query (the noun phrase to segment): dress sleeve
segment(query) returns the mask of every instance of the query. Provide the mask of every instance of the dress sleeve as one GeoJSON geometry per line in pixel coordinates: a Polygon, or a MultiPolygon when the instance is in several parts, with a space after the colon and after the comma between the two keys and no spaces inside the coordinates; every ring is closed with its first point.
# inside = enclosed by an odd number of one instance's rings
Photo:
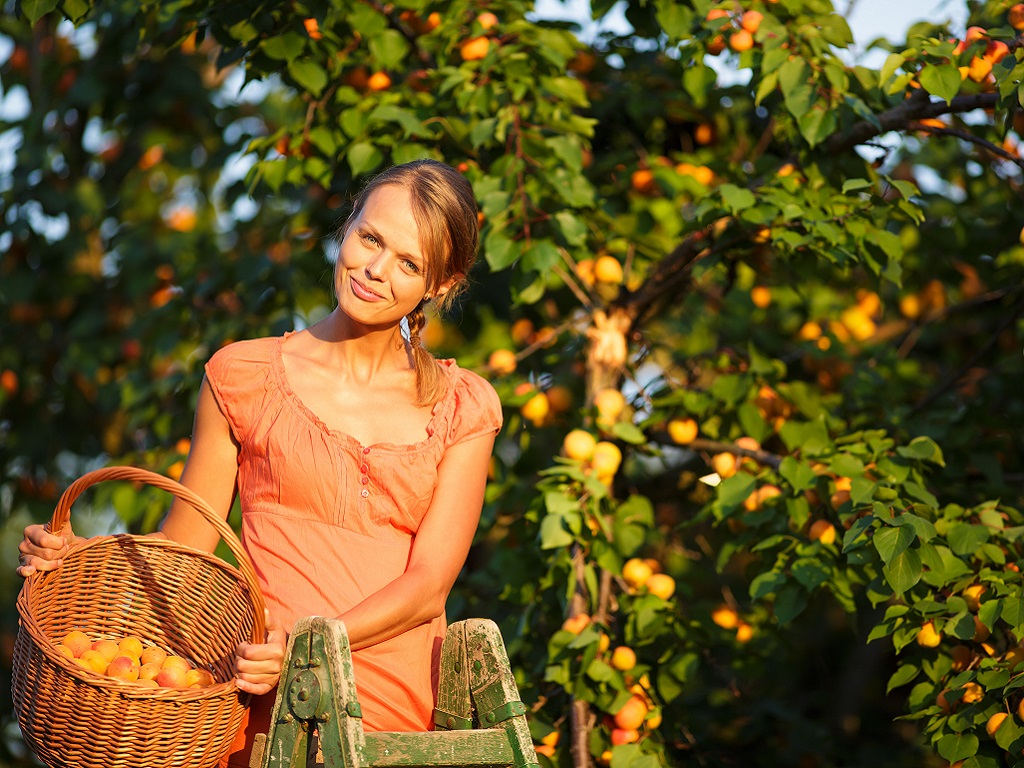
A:
{"type": "Polygon", "coordinates": [[[251,426],[254,422],[253,411],[261,406],[271,374],[269,362],[263,345],[257,340],[234,342],[218,350],[205,365],[206,379],[221,410],[227,419],[233,435],[241,445],[249,439],[251,426]]]}
{"type": "Polygon", "coordinates": [[[448,446],[486,434],[495,434],[501,429],[503,418],[500,399],[493,387],[486,379],[470,371],[460,369],[454,387],[455,404],[446,444],[448,446]]]}

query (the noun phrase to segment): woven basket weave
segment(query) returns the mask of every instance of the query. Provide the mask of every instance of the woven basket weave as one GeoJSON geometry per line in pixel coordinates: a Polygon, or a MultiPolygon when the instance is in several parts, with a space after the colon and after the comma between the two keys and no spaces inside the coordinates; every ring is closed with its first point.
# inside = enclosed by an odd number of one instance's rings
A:
{"type": "Polygon", "coordinates": [[[14,654],[13,699],[23,737],[36,756],[51,768],[203,768],[216,765],[230,747],[249,702],[249,696],[238,690],[233,680],[233,651],[240,642],[264,642],[264,604],[250,559],[230,527],[204,501],[183,486],[158,474],[132,467],[112,467],[88,473],[69,486],[60,499],[48,527],[59,532],[69,520],[71,504],[91,485],[107,480],[129,480],[165,489],[195,508],[213,525],[239,563],[237,569],[219,558],[164,539],[126,535],[97,537],[71,547],[60,569],[27,577],[17,600],[20,623],[14,654]],[[80,629],[93,638],[134,635],[211,671],[217,683],[206,688],[176,689],[146,687],[89,671],[56,651],[56,645],[72,629],[80,629]]]}

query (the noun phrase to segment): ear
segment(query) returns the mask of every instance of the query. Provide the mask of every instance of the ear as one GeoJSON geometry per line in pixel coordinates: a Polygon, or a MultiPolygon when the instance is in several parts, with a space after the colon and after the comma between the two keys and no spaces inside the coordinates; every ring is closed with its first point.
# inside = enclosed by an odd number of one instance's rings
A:
{"type": "Polygon", "coordinates": [[[427,294],[425,298],[428,300],[440,299],[459,281],[459,277],[452,277],[443,283],[432,293],[427,294]]]}

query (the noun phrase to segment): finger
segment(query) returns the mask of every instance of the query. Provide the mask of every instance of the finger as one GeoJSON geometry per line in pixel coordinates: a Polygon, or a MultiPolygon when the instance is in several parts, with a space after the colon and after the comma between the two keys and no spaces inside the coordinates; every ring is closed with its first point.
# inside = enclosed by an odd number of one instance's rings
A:
{"type": "Polygon", "coordinates": [[[237,687],[241,690],[254,695],[263,695],[269,693],[276,685],[276,680],[274,684],[262,683],[253,683],[244,680],[236,679],[235,682],[237,687]]]}

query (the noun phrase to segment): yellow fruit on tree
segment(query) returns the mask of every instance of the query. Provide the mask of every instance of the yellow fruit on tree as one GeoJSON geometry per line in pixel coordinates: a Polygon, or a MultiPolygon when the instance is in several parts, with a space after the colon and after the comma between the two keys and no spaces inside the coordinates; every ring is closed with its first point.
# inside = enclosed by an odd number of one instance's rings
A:
{"type": "Polygon", "coordinates": [[[741,621],[736,628],[736,639],[740,644],[749,642],[753,635],[753,628],[750,624],[741,621]]]}
{"type": "Polygon", "coordinates": [[[459,48],[461,57],[465,61],[471,61],[483,59],[486,55],[490,47],[491,41],[487,36],[479,36],[462,42],[459,48]]]}
{"type": "Polygon", "coordinates": [[[957,645],[951,650],[950,655],[952,660],[951,667],[954,671],[962,671],[968,667],[973,659],[974,655],[970,647],[963,645],[957,645]]]}
{"type": "Polygon", "coordinates": [[[594,405],[601,420],[607,422],[615,422],[625,409],[625,398],[619,390],[612,388],[606,388],[599,391],[594,398],[594,405]]]}
{"type": "Polygon", "coordinates": [[[665,600],[670,599],[675,592],[676,584],[673,578],[667,574],[661,573],[654,573],[647,580],[646,585],[648,592],[665,600]]]}
{"type": "Polygon", "coordinates": [[[975,632],[973,639],[977,642],[982,643],[988,639],[991,633],[990,629],[985,625],[979,617],[976,615],[974,616],[975,632]]]}
{"type": "Polygon", "coordinates": [[[605,441],[600,441],[595,445],[591,460],[591,465],[595,473],[600,477],[605,477],[614,476],[620,466],[622,458],[621,450],[613,443],[605,441]]]}
{"type": "Polygon", "coordinates": [[[667,429],[670,438],[676,443],[682,445],[686,445],[692,442],[697,436],[699,430],[696,420],[689,418],[677,418],[669,421],[667,429]]]}
{"type": "Polygon", "coordinates": [[[771,303],[772,296],[770,288],[763,286],[754,286],[751,290],[750,294],[752,303],[759,308],[767,308],[771,303]]]}
{"type": "Polygon", "coordinates": [[[984,696],[984,690],[977,682],[968,682],[963,685],[964,693],[960,700],[966,704],[975,703],[982,700],[984,696]]]}
{"type": "Polygon", "coordinates": [[[730,35],[728,42],[729,47],[736,52],[742,52],[752,49],[754,42],[753,37],[750,32],[744,29],[740,29],[730,35]]]}
{"type": "Polygon", "coordinates": [[[542,392],[538,392],[531,397],[520,409],[521,415],[535,426],[541,426],[544,422],[550,411],[550,406],[546,394],[542,392]]]}
{"type": "Polygon", "coordinates": [[[573,634],[578,634],[590,624],[590,616],[584,613],[580,613],[573,616],[569,617],[563,622],[562,629],[570,632],[573,634]]]}
{"type": "Polygon", "coordinates": [[[597,440],[592,434],[582,429],[575,429],[567,433],[563,441],[562,451],[565,456],[571,459],[582,461],[589,460],[593,455],[597,440]]]}
{"type": "Polygon", "coordinates": [[[737,457],[733,454],[728,452],[725,452],[712,455],[711,464],[712,468],[722,479],[726,479],[736,474],[738,467],[737,457]]]}
{"type": "Polygon", "coordinates": [[[386,72],[378,71],[369,76],[367,83],[367,87],[373,91],[382,91],[390,88],[392,81],[390,77],[386,72]]]}
{"type": "Polygon", "coordinates": [[[645,585],[654,574],[650,565],[640,558],[631,558],[623,564],[622,575],[623,579],[632,587],[637,588],[645,585]]]}
{"type": "Polygon", "coordinates": [[[618,646],[612,653],[610,663],[613,668],[622,671],[627,671],[634,668],[637,660],[635,652],[629,646],[618,646]]]}
{"type": "Polygon", "coordinates": [[[981,595],[986,591],[984,585],[978,584],[973,584],[963,589],[962,596],[966,603],[969,610],[976,613],[980,607],[980,603],[981,595]]]}
{"type": "Polygon", "coordinates": [[[594,277],[599,282],[618,285],[622,283],[624,279],[624,271],[621,263],[615,257],[606,254],[599,257],[594,264],[594,277]]]}
{"type": "Polygon", "coordinates": [[[936,647],[941,643],[942,637],[942,633],[938,631],[932,621],[927,621],[922,626],[917,635],[916,640],[919,645],[923,647],[932,648],[936,647]]]}
{"type": "Polygon", "coordinates": [[[985,727],[987,732],[990,737],[995,738],[995,734],[996,732],[1006,719],[1008,717],[1008,713],[1004,712],[995,712],[988,720],[985,727]]]}

